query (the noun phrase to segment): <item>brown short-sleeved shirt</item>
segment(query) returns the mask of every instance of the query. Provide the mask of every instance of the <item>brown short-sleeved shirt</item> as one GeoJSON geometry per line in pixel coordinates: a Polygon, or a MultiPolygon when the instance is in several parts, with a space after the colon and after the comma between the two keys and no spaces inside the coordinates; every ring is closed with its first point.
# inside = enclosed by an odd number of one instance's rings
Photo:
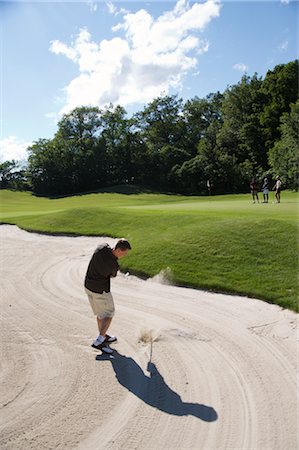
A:
{"type": "Polygon", "coordinates": [[[85,287],[89,290],[97,293],[110,292],[110,278],[111,276],[115,277],[119,268],[118,259],[113,255],[112,250],[108,244],[100,244],[96,249],[89,263],[85,278],[85,287]]]}

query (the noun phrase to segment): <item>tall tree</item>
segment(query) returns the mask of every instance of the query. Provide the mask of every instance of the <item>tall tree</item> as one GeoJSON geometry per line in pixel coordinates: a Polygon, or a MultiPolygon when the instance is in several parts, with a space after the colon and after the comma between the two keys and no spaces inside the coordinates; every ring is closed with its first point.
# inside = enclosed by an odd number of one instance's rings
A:
{"type": "Polygon", "coordinates": [[[253,164],[254,170],[267,165],[267,157],[262,130],[260,124],[260,115],[264,106],[264,95],[261,91],[262,80],[255,74],[253,77],[243,76],[240,82],[226,90],[222,107],[224,123],[218,137],[218,144],[228,155],[234,155],[240,164],[246,160],[251,160],[253,164]]]}
{"type": "Polygon", "coordinates": [[[281,115],[280,125],[281,139],[277,141],[269,153],[269,160],[271,171],[274,176],[280,176],[285,187],[298,190],[299,175],[298,171],[299,167],[299,99],[296,103],[291,105],[290,113],[285,113],[281,115]]]}
{"type": "Polygon", "coordinates": [[[265,104],[260,120],[265,138],[266,151],[267,151],[274,146],[276,140],[280,138],[280,131],[279,127],[280,123],[280,118],[283,113],[290,111],[290,104],[295,103],[298,99],[298,59],[287,64],[278,65],[272,70],[268,71],[264,80],[263,81],[261,90],[265,97],[265,104]]]}
{"type": "Polygon", "coordinates": [[[187,101],[184,106],[183,111],[185,122],[185,130],[184,139],[182,145],[183,148],[190,153],[190,157],[196,156],[197,151],[197,147],[200,140],[206,137],[209,128],[217,125],[215,124],[222,124],[222,113],[221,108],[223,97],[223,95],[218,92],[214,94],[210,93],[206,98],[202,99],[196,97],[187,101]]]}
{"type": "Polygon", "coordinates": [[[0,184],[2,189],[8,188],[10,187],[10,183],[13,171],[16,167],[16,163],[13,159],[12,161],[5,161],[2,163],[0,163],[0,184]]]}
{"type": "Polygon", "coordinates": [[[131,154],[136,143],[134,137],[132,130],[131,132],[132,123],[126,116],[127,114],[125,109],[120,106],[113,107],[113,105],[109,105],[101,115],[101,138],[106,150],[107,174],[107,178],[108,184],[119,184],[131,180],[134,175],[134,170],[132,164],[132,156],[131,154]]]}
{"type": "Polygon", "coordinates": [[[136,113],[134,117],[136,129],[140,137],[140,141],[146,148],[146,154],[148,165],[146,171],[146,182],[157,187],[165,186],[165,181],[167,178],[165,171],[165,167],[169,168],[169,163],[171,159],[172,148],[174,165],[179,157],[178,155],[182,147],[182,143],[184,139],[184,134],[185,126],[182,114],[182,99],[178,99],[176,95],[170,96],[158,97],[151,102],[140,112],[136,113]]]}
{"type": "Polygon", "coordinates": [[[69,174],[68,178],[69,188],[69,192],[78,192],[95,188],[98,184],[99,180],[106,181],[104,165],[105,165],[105,152],[100,141],[101,111],[96,107],[79,107],[74,109],[71,113],[64,115],[58,125],[58,130],[53,140],[56,147],[60,149],[61,155],[61,164],[68,168],[69,174]]]}
{"type": "Polygon", "coordinates": [[[27,179],[26,168],[23,164],[13,160],[9,161],[5,161],[0,164],[0,185],[1,189],[15,189],[19,190],[28,189],[29,185],[27,179]]]}
{"type": "Polygon", "coordinates": [[[58,124],[58,130],[52,140],[41,139],[34,143],[29,149],[29,168],[33,190],[38,193],[49,194],[58,194],[71,193],[94,189],[95,187],[106,184],[104,165],[106,160],[104,151],[99,138],[100,134],[100,109],[91,107],[80,107],[65,115],[58,124]]]}
{"type": "Polygon", "coordinates": [[[175,146],[179,145],[184,135],[184,124],[182,118],[182,101],[183,100],[174,95],[172,96],[157,97],[151,102],[140,112],[136,114],[139,129],[143,138],[149,146],[157,150],[161,149],[164,145],[171,145],[175,146]]]}
{"type": "Polygon", "coordinates": [[[28,162],[28,170],[30,175],[30,179],[33,191],[39,194],[52,194],[67,193],[71,192],[69,188],[71,180],[71,174],[67,165],[65,168],[65,160],[62,149],[56,146],[53,140],[45,139],[39,139],[28,148],[29,155],[28,162]]]}

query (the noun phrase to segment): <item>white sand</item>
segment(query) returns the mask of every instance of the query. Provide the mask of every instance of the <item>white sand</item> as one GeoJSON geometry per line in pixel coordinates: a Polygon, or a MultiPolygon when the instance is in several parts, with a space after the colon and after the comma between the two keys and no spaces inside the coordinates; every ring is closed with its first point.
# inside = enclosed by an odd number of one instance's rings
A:
{"type": "Polygon", "coordinates": [[[117,310],[110,332],[119,337],[114,358],[96,356],[102,354],[89,347],[97,333],[96,324],[83,289],[83,281],[88,262],[100,238],[44,236],[25,232],[13,226],[1,225],[1,239],[1,385],[0,449],[7,449],[139,449],[168,450],[181,449],[230,449],[293,450],[297,449],[296,432],[296,314],[261,301],[233,296],[213,294],[185,288],[179,288],[120,274],[111,282],[117,310]],[[151,346],[137,341],[143,328],[161,335],[151,346]]]}

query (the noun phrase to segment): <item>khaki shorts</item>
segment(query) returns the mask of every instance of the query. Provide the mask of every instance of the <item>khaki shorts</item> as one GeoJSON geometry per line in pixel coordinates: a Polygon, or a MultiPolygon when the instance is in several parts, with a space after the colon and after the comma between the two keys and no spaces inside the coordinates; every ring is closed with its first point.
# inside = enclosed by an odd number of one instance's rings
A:
{"type": "Polygon", "coordinates": [[[106,293],[106,292],[101,293],[103,294],[93,292],[85,288],[93,313],[101,319],[109,317],[113,317],[115,310],[113,298],[111,292],[106,293]]]}

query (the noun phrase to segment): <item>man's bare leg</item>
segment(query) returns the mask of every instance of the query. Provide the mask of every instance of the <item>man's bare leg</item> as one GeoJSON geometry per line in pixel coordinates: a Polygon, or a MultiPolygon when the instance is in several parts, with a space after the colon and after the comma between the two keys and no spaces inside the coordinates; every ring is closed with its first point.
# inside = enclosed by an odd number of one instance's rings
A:
{"type": "Polygon", "coordinates": [[[278,203],[280,203],[280,192],[276,192],[275,195],[277,204],[278,203]]]}
{"type": "Polygon", "coordinates": [[[108,317],[101,319],[97,316],[97,321],[98,325],[99,333],[101,336],[105,336],[106,332],[107,332],[112,320],[112,317],[108,317]]]}

